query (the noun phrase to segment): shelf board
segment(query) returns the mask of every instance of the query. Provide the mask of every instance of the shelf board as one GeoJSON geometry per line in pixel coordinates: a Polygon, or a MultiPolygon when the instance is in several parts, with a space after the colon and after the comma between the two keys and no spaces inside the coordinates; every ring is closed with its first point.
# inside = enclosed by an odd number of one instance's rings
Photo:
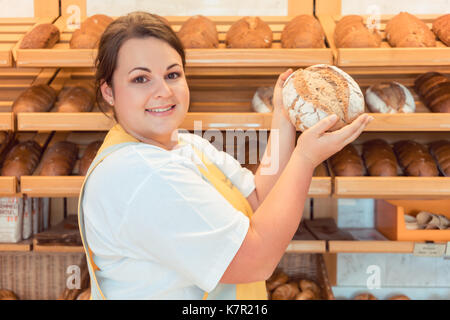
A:
{"type": "Polygon", "coordinates": [[[0,112],[0,131],[12,131],[15,129],[14,122],[14,114],[11,112],[0,112]]]}
{"type": "Polygon", "coordinates": [[[334,190],[333,197],[340,198],[389,198],[393,199],[404,198],[446,198],[450,197],[450,177],[334,177],[334,190]]]}
{"type": "Polygon", "coordinates": [[[17,181],[16,177],[14,176],[1,176],[0,179],[0,196],[12,196],[16,195],[17,181]]]}
{"type": "Polygon", "coordinates": [[[309,197],[314,197],[318,198],[323,197],[328,197],[330,196],[332,192],[332,188],[331,177],[313,177],[311,182],[310,187],[308,194],[309,197]]]}
{"type": "Polygon", "coordinates": [[[25,252],[31,251],[32,247],[32,241],[33,240],[29,239],[27,240],[23,240],[17,243],[0,243],[0,252],[4,252],[8,251],[8,252],[12,251],[16,251],[25,252]]]}
{"type": "Polygon", "coordinates": [[[413,253],[414,246],[414,242],[410,241],[375,241],[343,241],[332,240],[328,241],[329,253],[413,253]]]}
{"type": "Polygon", "coordinates": [[[103,131],[109,130],[113,126],[114,120],[109,118],[101,112],[71,113],[45,112],[41,113],[17,113],[17,130],[22,131],[98,131],[96,130],[103,131]]]}
{"type": "Polygon", "coordinates": [[[375,118],[370,124],[368,124],[364,131],[437,131],[450,131],[450,113],[420,113],[398,114],[391,114],[371,113],[369,114],[375,118]]]}
{"type": "Polygon", "coordinates": [[[287,253],[325,253],[326,251],[326,241],[324,240],[292,240],[288,246],[286,250],[287,253]]]}
{"type": "Polygon", "coordinates": [[[84,176],[21,176],[21,193],[24,194],[35,197],[78,197],[84,180],[84,176]]]}
{"type": "Polygon", "coordinates": [[[36,239],[33,239],[33,251],[39,252],[66,253],[80,253],[84,252],[84,250],[83,246],[70,246],[64,245],[48,244],[44,245],[42,244],[38,244],[36,239]]]}

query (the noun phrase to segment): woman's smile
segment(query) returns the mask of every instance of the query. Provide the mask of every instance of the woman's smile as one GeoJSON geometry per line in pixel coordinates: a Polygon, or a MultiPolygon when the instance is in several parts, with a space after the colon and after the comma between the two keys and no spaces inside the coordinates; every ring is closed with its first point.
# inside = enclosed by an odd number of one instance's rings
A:
{"type": "Polygon", "coordinates": [[[168,105],[164,106],[151,108],[147,108],[145,109],[146,113],[147,113],[153,116],[162,117],[171,115],[174,111],[176,107],[176,105],[168,105]]]}

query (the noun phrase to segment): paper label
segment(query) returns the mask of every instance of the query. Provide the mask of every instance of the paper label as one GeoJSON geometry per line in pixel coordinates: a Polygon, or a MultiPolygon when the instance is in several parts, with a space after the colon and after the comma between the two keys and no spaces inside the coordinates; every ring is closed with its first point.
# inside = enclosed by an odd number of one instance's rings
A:
{"type": "Polygon", "coordinates": [[[426,257],[441,257],[445,255],[447,245],[446,244],[424,243],[415,243],[414,245],[414,249],[413,253],[415,256],[426,257]]]}

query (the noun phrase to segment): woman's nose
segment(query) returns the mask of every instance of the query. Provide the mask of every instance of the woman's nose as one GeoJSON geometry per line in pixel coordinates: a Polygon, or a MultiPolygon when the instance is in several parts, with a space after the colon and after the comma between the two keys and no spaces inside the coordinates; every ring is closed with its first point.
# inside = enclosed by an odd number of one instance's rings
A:
{"type": "Polygon", "coordinates": [[[161,79],[158,83],[156,88],[155,95],[154,93],[155,98],[166,98],[172,96],[173,93],[171,88],[164,79],[161,79]]]}

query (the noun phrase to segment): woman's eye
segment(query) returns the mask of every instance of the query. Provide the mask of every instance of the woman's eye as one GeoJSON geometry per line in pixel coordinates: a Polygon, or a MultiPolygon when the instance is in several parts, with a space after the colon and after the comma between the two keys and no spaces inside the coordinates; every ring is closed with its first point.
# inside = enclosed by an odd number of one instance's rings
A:
{"type": "Polygon", "coordinates": [[[139,76],[133,79],[134,84],[135,83],[143,83],[147,82],[147,79],[143,76],[139,76]]]}
{"type": "Polygon", "coordinates": [[[179,77],[180,77],[180,73],[176,72],[171,72],[173,73],[169,73],[167,77],[169,78],[167,79],[175,79],[179,77]]]}

